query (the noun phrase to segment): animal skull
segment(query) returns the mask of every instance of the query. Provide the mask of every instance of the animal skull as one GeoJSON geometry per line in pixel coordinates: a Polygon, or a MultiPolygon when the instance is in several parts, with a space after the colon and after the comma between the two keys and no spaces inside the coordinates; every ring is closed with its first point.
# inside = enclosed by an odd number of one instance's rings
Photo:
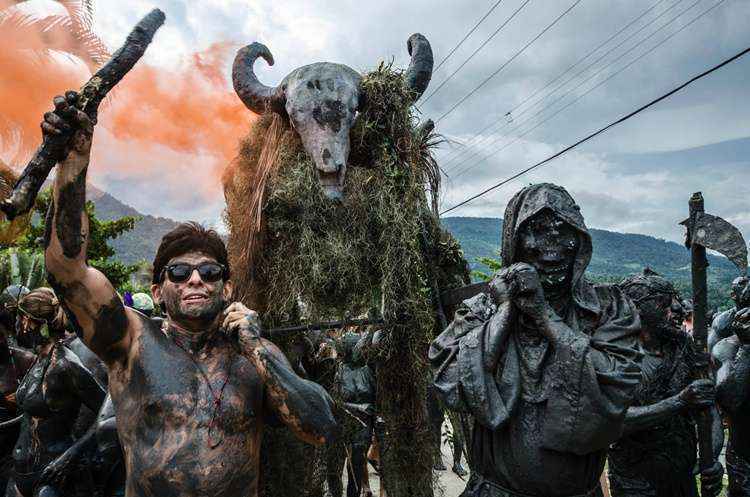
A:
{"type": "MultiPolygon", "coordinates": [[[[269,65],[273,65],[274,61],[268,47],[256,42],[239,50],[233,64],[233,83],[236,92],[244,104],[253,112],[263,113],[269,110],[288,116],[293,127],[300,136],[305,150],[314,161],[322,187],[329,198],[340,199],[343,191],[350,146],[349,134],[360,106],[364,99],[360,89],[361,75],[346,65],[324,62],[312,64],[295,69],[275,88],[262,85],[254,74],[253,65],[258,56],[264,58],[269,65]]],[[[408,39],[407,47],[411,56],[411,63],[404,76],[407,84],[413,90],[416,101],[426,89],[430,81],[433,64],[433,56],[429,42],[420,34],[414,34],[408,39]]]]}

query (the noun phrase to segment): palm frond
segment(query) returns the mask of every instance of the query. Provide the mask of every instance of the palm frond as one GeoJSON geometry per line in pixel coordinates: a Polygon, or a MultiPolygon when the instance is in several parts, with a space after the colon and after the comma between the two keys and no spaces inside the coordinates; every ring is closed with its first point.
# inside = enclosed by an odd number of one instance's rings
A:
{"type": "Polygon", "coordinates": [[[100,37],[93,32],[91,26],[78,17],[81,15],[69,10],[68,15],[58,14],[51,14],[47,15],[36,12],[28,12],[21,9],[7,8],[0,12],[0,31],[7,40],[14,40],[19,44],[23,43],[23,48],[46,48],[66,51],[84,60],[92,72],[110,58],[110,52],[100,37]]]}
{"type": "Polygon", "coordinates": [[[94,15],[94,10],[95,4],[94,0],[56,0],[64,6],[75,20],[88,30],[89,30],[93,27],[94,15]]]}

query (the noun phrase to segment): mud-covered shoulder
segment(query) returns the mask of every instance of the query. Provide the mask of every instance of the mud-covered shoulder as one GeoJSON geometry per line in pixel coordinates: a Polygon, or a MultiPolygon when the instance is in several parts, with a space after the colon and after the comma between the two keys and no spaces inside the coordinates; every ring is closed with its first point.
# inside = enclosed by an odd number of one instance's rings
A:
{"type": "Polygon", "coordinates": [[[711,354],[714,360],[721,364],[728,362],[734,359],[740,346],[740,342],[736,336],[732,335],[719,341],[711,350],[711,354]]]}

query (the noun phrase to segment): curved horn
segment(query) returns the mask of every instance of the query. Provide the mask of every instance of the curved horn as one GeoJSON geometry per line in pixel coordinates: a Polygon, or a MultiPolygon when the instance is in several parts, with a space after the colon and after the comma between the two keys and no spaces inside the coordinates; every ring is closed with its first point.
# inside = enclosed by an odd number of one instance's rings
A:
{"type": "Polygon", "coordinates": [[[407,47],[408,51],[411,56],[411,62],[404,76],[406,83],[415,94],[415,101],[418,100],[427,88],[431,79],[434,62],[433,55],[430,44],[424,36],[418,33],[414,33],[407,41],[407,47]]]}
{"type": "Polygon", "coordinates": [[[260,43],[255,42],[238,50],[233,64],[232,79],[235,91],[247,108],[256,113],[262,114],[269,109],[279,113],[284,111],[285,96],[283,90],[279,87],[270,87],[263,84],[257,79],[253,69],[254,61],[261,56],[271,66],[275,65],[272,54],[266,46],[260,43]]]}

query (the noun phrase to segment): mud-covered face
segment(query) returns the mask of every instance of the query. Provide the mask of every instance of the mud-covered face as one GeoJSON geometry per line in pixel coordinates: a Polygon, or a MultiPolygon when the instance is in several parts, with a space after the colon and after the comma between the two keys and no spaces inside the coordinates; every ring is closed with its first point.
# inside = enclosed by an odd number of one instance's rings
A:
{"type": "MultiPolygon", "coordinates": [[[[214,282],[207,282],[202,279],[197,269],[194,269],[188,279],[183,282],[174,282],[165,273],[160,284],[152,286],[152,292],[155,300],[163,306],[169,318],[177,323],[189,323],[208,324],[214,321],[223,308],[231,292],[231,283],[221,279],[214,282]]],[[[195,266],[205,262],[216,262],[216,258],[197,252],[192,252],[174,258],[169,261],[167,266],[183,263],[195,266]]]]}
{"type": "Polygon", "coordinates": [[[659,337],[666,339],[670,339],[682,332],[682,328],[686,315],[686,311],[678,294],[672,294],[656,292],[634,300],[634,302],[639,311],[643,328],[659,337]]]}
{"type": "Polygon", "coordinates": [[[517,262],[525,262],[535,267],[545,290],[560,290],[571,285],[575,261],[580,244],[578,233],[576,229],[556,215],[552,210],[545,209],[524,223],[519,234],[519,242],[517,262]]]}

